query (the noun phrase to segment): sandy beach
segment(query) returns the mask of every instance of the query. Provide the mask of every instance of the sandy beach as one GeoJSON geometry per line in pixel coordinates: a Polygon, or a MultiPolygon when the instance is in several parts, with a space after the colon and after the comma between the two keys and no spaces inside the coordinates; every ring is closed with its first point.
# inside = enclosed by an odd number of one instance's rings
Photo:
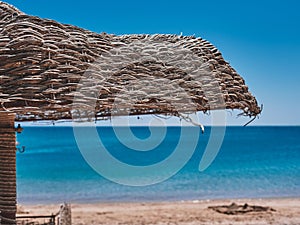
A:
{"type": "MultiPolygon", "coordinates": [[[[300,225],[300,198],[281,198],[279,199],[249,199],[217,200],[193,201],[142,203],[114,203],[72,204],[72,224],[77,225],[115,225],[120,224],[125,225],[150,225],[177,224],[190,225],[221,224],[244,225],[248,224],[255,225],[261,225],[272,224],[281,225],[285,224],[292,225],[300,225]],[[235,215],[230,215],[219,213],[208,207],[212,206],[229,205],[233,203],[240,205],[244,204],[270,207],[272,209],[265,212],[251,212],[235,215]]],[[[18,210],[20,216],[29,215],[47,215],[52,213],[56,214],[61,205],[19,205],[18,210]]]]}

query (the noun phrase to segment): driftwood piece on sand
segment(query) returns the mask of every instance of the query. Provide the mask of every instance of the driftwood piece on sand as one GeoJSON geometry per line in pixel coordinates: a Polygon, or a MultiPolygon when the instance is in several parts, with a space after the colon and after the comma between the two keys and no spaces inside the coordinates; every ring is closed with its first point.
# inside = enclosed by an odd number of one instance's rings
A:
{"type": "Polygon", "coordinates": [[[260,206],[253,205],[249,205],[246,203],[243,205],[239,205],[235,203],[233,203],[229,205],[216,206],[212,206],[208,207],[208,208],[213,210],[219,213],[230,215],[236,215],[248,213],[253,212],[269,212],[276,211],[276,210],[270,207],[260,206]]]}
{"type": "Polygon", "coordinates": [[[70,225],[72,224],[71,217],[71,205],[66,203],[62,204],[60,209],[59,216],[59,225],[70,225]]]}

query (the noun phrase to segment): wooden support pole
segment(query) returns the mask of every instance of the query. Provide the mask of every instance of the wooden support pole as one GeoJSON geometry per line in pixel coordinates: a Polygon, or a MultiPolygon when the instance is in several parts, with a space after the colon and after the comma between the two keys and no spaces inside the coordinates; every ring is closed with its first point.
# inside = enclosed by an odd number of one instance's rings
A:
{"type": "Polygon", "coordinates": [[[16,225],[16,137],[14,123],[15,117],[15,113],[4,112],[0,112],[0,222],[1,225],[16,225]]]}

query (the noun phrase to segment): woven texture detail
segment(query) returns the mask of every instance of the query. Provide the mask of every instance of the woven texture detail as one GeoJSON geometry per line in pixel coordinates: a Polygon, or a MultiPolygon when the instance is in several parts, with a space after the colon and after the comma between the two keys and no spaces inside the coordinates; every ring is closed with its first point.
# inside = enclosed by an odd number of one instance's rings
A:
{"type": "Polygon", "coordinates": [[[112,115],[133,114],[162,114],[178,116],[178,107],[188,113],[226,108],[231,109],[240,109],[245,116],[256,116],[261,111],[254,96],[249,92],[244,80],[223,58],[219,50],[206,40],[192,36],[164,35],[129,35],[117,36],[104,33],[98,34],[70,25],[61,24],[52,20],[48,20],[26,15],[10,5],[0,2],[0,110],[16,112],[17,116],[16,120],[48,120],[71,119],[73,115],[102,118],[108,117],[112,115]],[[139,56],[134,55],[135,52],[142,52],[139,56]],[[117,111],[113,108],[118,103],[117,111]],[[169,88],[161,88],[166,84],[169,88]],[[116,102],[116,98],[121,99],[116,102]]]}

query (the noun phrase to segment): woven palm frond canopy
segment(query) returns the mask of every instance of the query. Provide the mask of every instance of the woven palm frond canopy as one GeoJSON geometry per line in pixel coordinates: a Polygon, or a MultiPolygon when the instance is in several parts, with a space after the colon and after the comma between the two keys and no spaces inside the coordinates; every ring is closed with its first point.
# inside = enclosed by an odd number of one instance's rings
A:
{"type": "Polygon", "coordinates": [[[93,115],[100,118],[112,115],[114,100],[128,86],[136,87],[127,98],[134,99],[134,105],[120,104],[118,112],[125,111],[131,114],[165,114],[179,116],[172,105],[177,105],[188,112],[197,111],[204,111],[222,108],[242,110],[245,116],[255,116],[261,112],[256,100],[249,91],[243,79],[223,58],[220,52],[211,44],[205,40],[191,36],[165,35],[127,35],[117,36],[104,33],[98,34],[73,26],[58,23],[54,21],[26,15],[15,8],[5,3],[0,3],[0,111],[10,111],[17,114],[16,120],[47,120],[70,119],[76,112],[73,101],[76,96],[76,105],[82,109],[93,110],[93,115]],[[178,94],[178,88],[184,91],[195,106],[193,110],[188,107],[183,95],[178,94]],[[218,99],[214,100],[213,86],[217,86],[223,99],[224,107],[218,99]],[[162,88],[158,84],[172,84],[174,88],[162,88]],[[144,52],[140,57],[136,57],[131,53],[144,52]],[[93,107],[88,107],[90,100],[94,102],[93,107]],[[142,81],[149,81],[147,86],[142,81]],[[164,61],[162,56],[166,56],[164,61]],[[108,69],[104,70],[105,65],[108,69]]]}
{"type": "Polygon", "coordinates": [[[14,121],[54,120],[78,118],[91,119],[99,119],[117,115],[161,114],[189,118],[189,114],[199,111],[205,111],[220,109],[240,109],[245,116],[256,117],[261,111],[254,96],[250,93],[243,79],[223,58],[220,52],[211,44],[205,40],[191,36],[165,35],[111,35],[104,33],[98,34],[74,26],[62,24],[54,21],[26,15],[14,7],[0,1],[0,224],[16,225],[16,133],[23,129],[19,126],[14,128],[14,121]]]}

